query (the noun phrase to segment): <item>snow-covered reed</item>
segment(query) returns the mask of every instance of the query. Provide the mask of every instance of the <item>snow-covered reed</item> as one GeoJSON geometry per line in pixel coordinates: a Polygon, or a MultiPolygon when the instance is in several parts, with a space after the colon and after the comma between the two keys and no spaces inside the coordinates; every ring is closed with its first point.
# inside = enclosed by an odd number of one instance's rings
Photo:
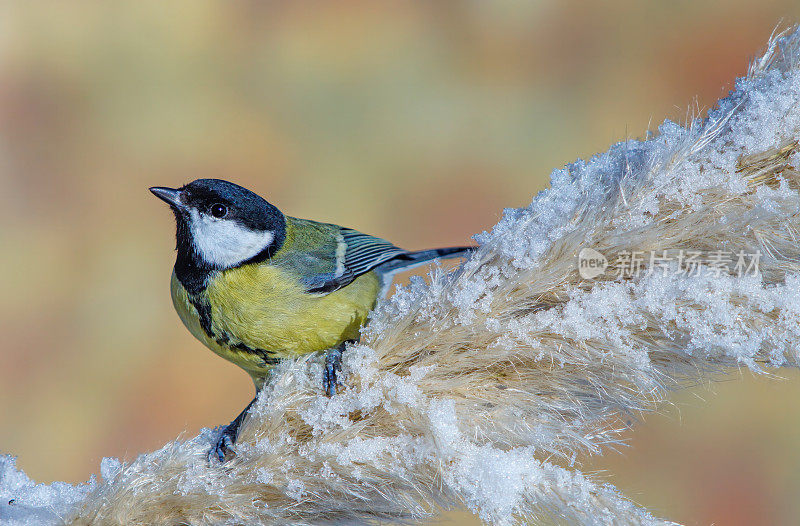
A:
{"type": "Polygon", "coordinates": [[[34,486],[8,456],[0,460],[0,519],[74,524],[356,524],[414,520],[441,506],[467,505],[489,523],[508,524],[538,520],[587,524],[664,524],[623,497],[616,489],[581,472],[574,458],[583,453],[601,453],[639,412],[655,409],[670,390],[729,366],[746,366],[756,371],[798,364],[800,344],[800,174],[796,171],[800,133],[800,32],[793,30],[771,40],[765,53],[708,116],[683,127],[666,121],[649,140],[620,142],[605,153],[552,172],[552,187],[538,194],[528,208],[509,210],[491,232],[476,236],[481,248],[455,272],[434,271],[429,281],[418,279],[378,307],[358,344],[344,354],[348,388],[330,400],[322,394],[319,356],[280,365],[243,427],[235,460],[210,466],[205,455],[217,436],[210,429],[189,440],[172,442],[127,464],[105,458],[100,480],[81,485],[34,486]]]}

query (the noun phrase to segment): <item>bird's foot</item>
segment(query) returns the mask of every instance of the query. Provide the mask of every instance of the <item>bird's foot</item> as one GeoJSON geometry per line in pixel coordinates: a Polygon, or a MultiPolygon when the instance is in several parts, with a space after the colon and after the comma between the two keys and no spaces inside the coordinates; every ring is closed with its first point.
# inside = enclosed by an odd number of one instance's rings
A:
{"type": "Polygon", "coordinates": [[[337,393],[339,388],[342,384],[340,380],[341,373],[342,355],[344,349],[347,342],[344,342],[336,347],[326,351],[325,361],[325,365],[323,373],[323,387],[327,396],[330,397],[337,393]]]}
{"type": "Polygon", "coordinates": [[[236,456],[234,446],[238,437],[240,427],[250,409],[256,400],[257,395],[231,423],[224,427],[219,438],[216,443],[211,449],[208,454],[209,462],[213,463],[215,459],[222,463],[236,456]]]}
{"type": "Polygon", "coordinates": [[[224,427],[220,436],[216,443],[211,449],[208,454],[209,462],[219,461],[219,463],[223,463],[236,456],[235,450],[233,449],[238,435],[238,425],[233,425],[237,422],[235,421],[224,427]]]}

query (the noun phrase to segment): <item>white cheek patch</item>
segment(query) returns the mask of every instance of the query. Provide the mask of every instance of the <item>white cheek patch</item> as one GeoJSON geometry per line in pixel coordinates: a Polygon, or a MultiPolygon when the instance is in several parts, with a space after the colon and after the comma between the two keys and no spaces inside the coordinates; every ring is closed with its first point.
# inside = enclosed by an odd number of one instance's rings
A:
{"type": "Polygon", "coordinates": [[[190,226],[195,248],[199,256],[207,263],[221,269],[233,267],[257,255],[271,244],[274,239],[274,233],[270,231],[262,232],[250,230],[231,220],[213,218],[199,213],[195,210],[190,211],[190,226]]]}

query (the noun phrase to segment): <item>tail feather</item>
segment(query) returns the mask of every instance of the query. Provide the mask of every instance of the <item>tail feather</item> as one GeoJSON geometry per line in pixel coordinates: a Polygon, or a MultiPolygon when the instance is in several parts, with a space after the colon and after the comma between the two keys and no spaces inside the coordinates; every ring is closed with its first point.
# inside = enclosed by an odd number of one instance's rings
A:
{"type": "Polygon", "coordinates": [[[450,247],[407,252],[392,259],[380,265],[373,270],[380,274],[389,274],[403,270],[408,270],[435,259],[442,258],[449,258],[466,257],[472,251],[478,247],[471,246],[463,246],[461,247],[450,247]]]}

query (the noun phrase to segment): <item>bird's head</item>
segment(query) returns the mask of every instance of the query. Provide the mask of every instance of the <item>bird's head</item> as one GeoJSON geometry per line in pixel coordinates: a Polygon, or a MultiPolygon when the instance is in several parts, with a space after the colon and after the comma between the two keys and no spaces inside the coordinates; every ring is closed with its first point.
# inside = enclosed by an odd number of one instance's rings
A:
{"type": "Polygon", "coordinates": [[[219,179],[198,179],[177,189],[162,187],[151,187],[150,192],[169,204],[175,215],[177,226],[177,249],[179,258],[191,258],[197,265],[205,268],[221,270],[234,267],[247,262],[264,259],[280,247],[285,238],[286,218],[277,208],[255,193],[238,185],[219,179]]]}

